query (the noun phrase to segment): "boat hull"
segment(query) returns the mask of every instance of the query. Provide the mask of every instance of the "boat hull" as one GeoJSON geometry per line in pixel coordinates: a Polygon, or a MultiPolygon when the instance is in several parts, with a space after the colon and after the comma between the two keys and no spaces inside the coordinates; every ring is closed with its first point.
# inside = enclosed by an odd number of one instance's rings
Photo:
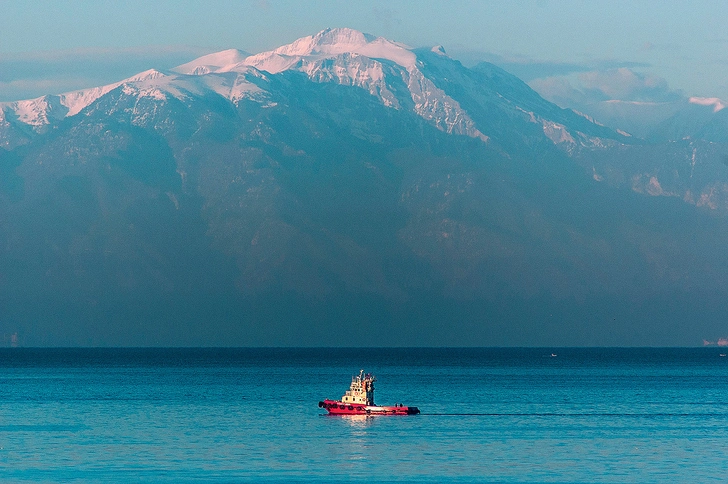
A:
{"type": "Polygon", "coordinates": [[[410,406],[372,406],[360,404],[350,404],[339,401],[327,400],[319,402],[319,407],[327,410],[329,414],[334,415],[412,415],[420,413],[419,408],[410,406]]]}

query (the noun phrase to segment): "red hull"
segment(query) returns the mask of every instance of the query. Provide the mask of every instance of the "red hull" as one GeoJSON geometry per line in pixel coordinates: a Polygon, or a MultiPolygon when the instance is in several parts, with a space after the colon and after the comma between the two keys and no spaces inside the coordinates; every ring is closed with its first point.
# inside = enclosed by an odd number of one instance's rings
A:
{"type": "Polygon", "coordinates": [[[417,407],[397,406],[369,406],[362,404],[345,404],[344,402],[327,399],[319,403],[319,408],[324,408],[332,415],[411,415],[421,413],[417,407]]]}

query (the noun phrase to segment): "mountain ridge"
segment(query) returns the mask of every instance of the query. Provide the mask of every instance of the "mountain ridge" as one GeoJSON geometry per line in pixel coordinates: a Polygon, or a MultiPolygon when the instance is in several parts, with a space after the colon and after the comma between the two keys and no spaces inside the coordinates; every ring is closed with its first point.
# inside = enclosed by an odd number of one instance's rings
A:
{"type": "MultiPolygon", "coordinates": [[[[0,329],[37,345],[560,345],[693,344],[720,331],[727,304],[728,258],[722,248],[728,233],[728,178],[719,143],[680,141],[655,145],[623,135],[545,101],[519,79],[490,64],[469,70],[437,48],[413,48],[344,30],[319,33],[322,43],[344,34],[349,44],[414,56],[414,64],[348,51],[331,53],[312,45],[317,33],[284,50],[289,53],[319,52],[274,74],[243,63],[241,51],[226,51],[182,65],[187,72],[149,70],[115,84],[74,114],[40,110],[48,124],[27,124],[5,103],[0,120],[0,329]]],[[[62,96],[50,97],[37,106],[58,106],[62,96]]],[[[105,88],[77,98],[84,102],[105,88]]]]}
{"type": "MultiPolygon", "coordinates": [[[[140,95],[170,95],[180,98],[190,95],[204,95],[205,89],[214,92],[236,103],[246,96],[264,98],[268,96],[250,82],[251,76],[264,79],[266,74],[270,75],[292,70],[303,72],[311,79],[320,82],[334,81],[366,88],[388,106],[398,109],[404,104],[414,104],[413,109],[420,115],[445,131],[468,135],[486,141],[491,137],[476,126],[467,110],[421,72],[422,63],[416,56],[428,56],[436,64],[445,61],[451,71],[468,71],[460,63],[449,58],[443,51],[435,53],[430,49],[413,49],[401,44],[350,29],[326,29],[313,36],[305,37],[271,51],[244,57],[243,52],[232,49],[203,56],[166,72],[151,69],[113,84],[57,95],[49,95],[32,100],[0,104],[5,116],[14,116],[20,122],[41,130],[55,121],[77,114],[97,100],[122,85],[130,85],[140,95]],[[401,78],[409,92],[408,99],[398,96],[389,89],[388,78],[401,78]],[[231,71],[238,74],[234,81],[222,77],[231,71]],[[210,80],[200,84],[196,78],[210,80]],[[279,64],[273,59],[284,59],[279,64]]],[[[550,138],[557,143],[581,143],[590,137],[561,133],[567,129],[560,123],[550,123],[540,115],[536,117],[546,123],[542,127],[550,138]],[[553,135],[554,129],[560,133],[553,135]]],[[[600,135],[620,139],[622,135],[589,125],[588,121],[580,127],[588,131],[595,127],[600,135]]],[[[531,90],[521,82],[520,90],[531,90]]],[[[531,115],[528,110],[521,109],[526,117],[531,115]]],[[[549,105],[547,109],[553,113],[555,105],[549,105]]],[[[480,104],[492,102],[486,99],[479,100],[480,104]]],[[[545,101],[536,106],[543,109],[545,101]]],[[[532,117],[531,122],[540,122],[532,117]]]]}

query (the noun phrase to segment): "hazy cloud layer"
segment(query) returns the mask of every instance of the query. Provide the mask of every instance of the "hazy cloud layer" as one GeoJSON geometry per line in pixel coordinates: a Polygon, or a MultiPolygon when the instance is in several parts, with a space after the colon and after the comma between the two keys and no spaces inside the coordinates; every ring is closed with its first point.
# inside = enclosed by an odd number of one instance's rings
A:
{"type": "MultiPolygon", "coordinates": [[[[490,62],[517,76],[546,99],[564,108],[571,108],[588,115],[604,125],[625,131],[635,136],[646,137],[652,135],[655,128],[663,121],[674,115],[689,100],[683,91],[671,88],[667,81],[661,77],[647,74],[652,66],[647,63],[606,59],[584,62],[545,62],[522,56],[507,56],[484,52],[457,48],[449,50],[450,54],[467,66],[474,66],[482,62],[490,62]]],[[[645,43],[643,50],[678,50],[677,46],[666,44],[660,45],[645,43]]]]}
{"type": "Polygon", "coordinates": [[[679,90],[672,89],[664,79],[654,76],[648,76],[623,67],[617,69],[597,70],[580,73],[576,76],[555,76],[530,80],[529,85],[546,98],[564,107],[571,107],[611,100],[646,102],[661,103],[678,101],[685,98],[684,93],[679,90]]]}
{"type": "MultiPolygon", "coordinates": [[[[540,61],[522,56],[505,56],[492,53],[455,48],[448,51],[465,65],[475,65],[481,62],[490,62],[519,77],[547,99],[564,107],[576,107],[608,100],[651,102],[669,102],[685,99],[684,92],[670,88],[665,79],[639,72],[651,66],[646,63],[608,59],[579,63],[540,61]]],[[[650,44],[643,47],[653,49],[670,47],[650,44]]]]}
{"type": "Polygon", "coordinates": [[[5,54],[0,56],[0,102],[34,98],[47,94],[54,94],[112,83],[151,68],[164,70],[189,61],[212,50],[193,47],[161,46],[118,49],[81,49],[23,54],[5,54]]]}
{"type": "Polygon", "coordinates": [[[615,69],[624,67],[634,69],[650,67],[647,63],[606,59],[588,62],[565,62],[536,60],[525,56],[505,56],[488,52],[469,50],[457,47],[448,49],[448,53],[467,66],[474,66],[481,62],[489,62],[498,66],[527,82],[536,79],[558,76],[565,76],[577,73],[615,69]]]}
{"type": "Polygon", "coordinates": [[[666,80],[655,76],[644,75],[625,67],[600,71],[591,71],[580,74],[578,78],[584,91],[592,97],[607,100],[613,99],[634,101],[653,102],[665,102],[676,101],[684,97],[681,92],[670,88],[666,80]]]}

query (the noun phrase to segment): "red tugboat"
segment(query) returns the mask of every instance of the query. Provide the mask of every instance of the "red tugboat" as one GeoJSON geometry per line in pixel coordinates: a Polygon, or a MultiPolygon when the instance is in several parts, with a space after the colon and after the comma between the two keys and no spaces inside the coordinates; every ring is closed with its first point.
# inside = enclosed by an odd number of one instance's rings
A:
{"type": "Polygon", "coordinates": [[[319,407],[324,408],[332,415],[408,415],[419,414],[420,410],[416,407],[399,404],[392,406],[377,406],[374,402],[374,383],[376,380],[374,376],[370,374],[365,374],[362,369],[359,374],[352,377],[352,381],[350,387],[342,397],[340,401],[331,400],[327,399],[318,403],[319,407]]]}

